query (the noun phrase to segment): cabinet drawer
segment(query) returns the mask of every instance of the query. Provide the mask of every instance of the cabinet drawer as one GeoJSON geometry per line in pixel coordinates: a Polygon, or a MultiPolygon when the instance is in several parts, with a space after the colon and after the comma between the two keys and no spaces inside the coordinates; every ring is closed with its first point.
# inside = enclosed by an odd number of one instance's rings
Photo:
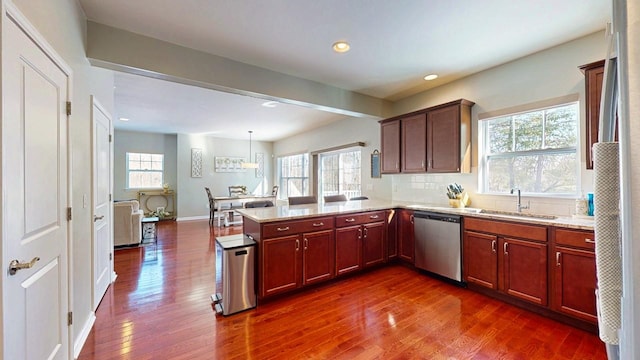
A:
{"type": "Polygon", "coordinates": [[[498,235],[514,237],[547,242],[547,226],[540,226],[524,224],[481,219],[472,217],[465,217],[464,222],[464,229],[487,233],[498,234],[498,235]]]}
{"type": "Polygon", "coordinates": [[[345,215],[336,216],[336,227],[342,227],[362,224],[381,221],[385,220],[385,211],[376,211],[374,212],[370,212],[360,213],[345,215]]]}
{"type": "Polygon", "coordinates": [[[591,250],[595,250],[595,236],[593,232],[587,231],[583,231],[564,229],[555,229],[555,244],[561,245],[577,247],[591,250]]]}
{"type": "Polygon", "coordinates": [[[302,233],[323,230],[333,229],[334,225],[334,221],[333,217],[324,217],[322,218],[317,218],[305,220],[293,221],[286,221],[267,224],[263,225],[263,229],[262,233],[264,238],[270,238],[302,233]]]}

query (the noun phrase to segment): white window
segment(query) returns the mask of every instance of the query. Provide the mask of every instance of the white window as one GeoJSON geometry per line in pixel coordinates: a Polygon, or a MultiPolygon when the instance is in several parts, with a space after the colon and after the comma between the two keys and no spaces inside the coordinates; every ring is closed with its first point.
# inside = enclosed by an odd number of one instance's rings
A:
{"type": "Polygon", "coordinates": [[[278,158],[279,182],[279,198],[287,198],[290,196],[306,196],[310,194],[309,181],[309,154],[297,154],[278,158]]]}
{"type": "Polygon", "coordinates": [[[325,196],[342,194],[349,198],[361,195],[361,150],[348,149],[338,152],[324,153],[319,155],[319,197],[321,198],[325,196]]]}
{"type": "Polygon", "coordinates": [[[163,165],[164,154],[132,153],[126,152],[126,174],[127,188],[134,189],[161,188],[163,184],[163,165]]]}
{"type": "Polygon", "coordinates": [[[479,131],[481,138],[481,186],[484,193],[507,193],[516,187],[529,194],[543,196],[574,195],[579,192],[579,160],[578,145],[579,141],[578,130],[579,109],[577,101],[536,110],[506,115],[479,121],[479,131]]]}

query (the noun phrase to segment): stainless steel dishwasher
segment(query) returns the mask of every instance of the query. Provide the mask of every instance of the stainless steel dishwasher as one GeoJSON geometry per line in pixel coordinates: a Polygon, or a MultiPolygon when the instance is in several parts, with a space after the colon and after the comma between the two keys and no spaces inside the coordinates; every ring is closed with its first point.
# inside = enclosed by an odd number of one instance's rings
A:
{"type": "Polygon", "coordinates": [[[461,217],[456,215],[417,211],[414,214],[415,256],[415,265],[416,267],[458,282],[462,282],[461,217]]]}

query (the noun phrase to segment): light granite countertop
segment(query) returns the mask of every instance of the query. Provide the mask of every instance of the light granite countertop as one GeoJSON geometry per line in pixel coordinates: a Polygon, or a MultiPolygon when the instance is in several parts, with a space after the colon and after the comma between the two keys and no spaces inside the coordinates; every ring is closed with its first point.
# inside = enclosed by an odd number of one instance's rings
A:
{"type": "Polygon", "coordinates": [[[263,223],[287,220],[303,219],[313,217],[338,215],[343,214],[399,208],[423,211],[428,211],[497,220],[515,221],[516,222],[570,228],[582,230],[594,230],[594,219],[588,218],[556,217],[552,219],[526,216],[526,211],[521,215],[505,213],[498,214],[494,213],[482,213],[480,208],[454,208],[437,205],[371,199],[368,200],[310,204],[287,206],[289,205],[261,208],[237,209],[242,215],[258,223],[263,223]]]}

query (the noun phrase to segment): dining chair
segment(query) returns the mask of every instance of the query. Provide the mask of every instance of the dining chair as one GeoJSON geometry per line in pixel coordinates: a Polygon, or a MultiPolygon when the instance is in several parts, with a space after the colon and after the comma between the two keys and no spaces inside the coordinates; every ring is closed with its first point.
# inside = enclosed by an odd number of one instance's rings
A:
{"type": "Polygon", "coordinates": [[[336,202],[347,201],[347,199],[345,195],[344,194],[340,194],[338,195],[332,195],[324,196],[324,201],[325,203],[332,202],[336,202]]]}
{"type": "Polygon", "coordinates": [[[314,196],[296,196],[294,197],[289,197],[288,199],[289,205],[293,205],[308,204],[317,203],[317,198],[314,196]]]}
{"type": "Polygon", "coordinates": [[[369,198],[365,196],[356,196],[358,197],[353,197],[349,199],[351,200],[368,200],[369,198]]]}
{"type": "Polygon", "coordinates": [[[205,186],[205,190],[207,194],[209,202],[210,215],[209,222],[210,226],[213,225],[214,221],[215,210],[215,203],[213,197],[209,188],[205,186]]]}
{"type": "Polygon", "coordinates": [[[244,206],[246,208],[256,208],[269,207],[273,207],[274,205],[272,201],[268,200],[263,200],[261,201],[253,201],[245,203],[244,206]]]}
{"type": "MultiPolygon", "coordinates": [[[[225,224],[230,223],[228,222],[234,223],[235,209],[243,208],[243,205],[240,201],[236,204],[232,202],[229,210],[225,212],[226,218],[225,224]]],[[[232,186],[228,186],[229,196],[232,197],[238,197],[246,194],[246,186],[238,185],[234,185],[232,186]]]]}
{"type": "Polygon", "coordinates": [[[278,192],[279,188],[279,186],[278,185],[274,185],[272,188],[272,192],[271,195],[275,197],[277,197],[278,192]]]}
{"type": "Polygon", "coordinates": [[[246,194],[246,187],[244,186],[239,185],[235,185],[233,186],[229,186],[228,189],[230,198],[231,197],[235,197],[246,194]]]}

